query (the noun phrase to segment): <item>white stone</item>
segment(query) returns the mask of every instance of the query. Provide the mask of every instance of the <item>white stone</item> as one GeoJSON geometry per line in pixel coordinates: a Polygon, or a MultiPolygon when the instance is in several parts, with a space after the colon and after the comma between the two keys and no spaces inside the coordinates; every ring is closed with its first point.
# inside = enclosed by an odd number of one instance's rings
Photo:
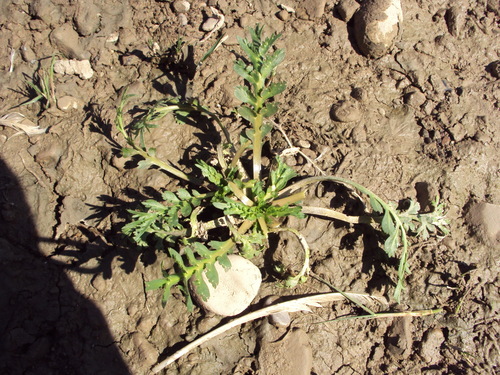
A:
{"type": "Polygon", "coordinates": [[[93,76],[94,72],[90,64],[90,60],[57,60],[54,64],[54,72],[61,74],[65,74],[69,75],[71,74],[78,75],[82,79],[89,79],[93,76]]]}
{"type": "Polygon", "coordinates": [[[219,282],[216,288],[214,288],[203,273],[203,277],[209,289],[210,296],[206,302],[196,293],[195,288],[192,282],[190,284],[191,291],[200,305],[205,309],[214,313],[224,316],[233,316],[239,314],[249,306],[257,294],[261,285],[262,277],[259,268],[255,266],[252,262],[238,255],[233,254],[228,256],[231,263],[231,268],[227,271],[217,262],[215,266],[217,270],[219,278],[219,282]]]}

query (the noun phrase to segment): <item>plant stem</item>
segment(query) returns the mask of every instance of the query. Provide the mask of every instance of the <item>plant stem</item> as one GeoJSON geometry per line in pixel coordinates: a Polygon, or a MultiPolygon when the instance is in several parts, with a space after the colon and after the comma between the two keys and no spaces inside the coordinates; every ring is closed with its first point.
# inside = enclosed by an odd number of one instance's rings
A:
{"type": "Polygon", "coordinates": [[[353,224],[358,224],[362,223],[369,224],[375,222],[374,218],[366,215],[364,216],[349,216],[334,210],[326,208],[306,206],[302,206],[302,212],[305,214],[327,217],[330,218],[353,224]]]}

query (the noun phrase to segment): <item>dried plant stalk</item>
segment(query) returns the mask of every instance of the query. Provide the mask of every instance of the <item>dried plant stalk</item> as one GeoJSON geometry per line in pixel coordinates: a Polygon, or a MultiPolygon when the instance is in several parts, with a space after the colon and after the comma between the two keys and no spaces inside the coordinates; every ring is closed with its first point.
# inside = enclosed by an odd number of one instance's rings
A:
{"type": "Polygon", "coordinates": [[[275,304],[247,314],[236,319],[198,338],[153,367],[151,372],[157,373],[181,357],[202,344],[223,333],[230,329],[251,321],[277,313],[286,312],[311,311],[310,307],[322,307],[320,303],[352,299],[364,304],[371,304],[375,303],[383,305],[387,304],[386,298],[378,297],[366,294],[352,293],[327,293],[322,294],[307,296],[275,304]]]}

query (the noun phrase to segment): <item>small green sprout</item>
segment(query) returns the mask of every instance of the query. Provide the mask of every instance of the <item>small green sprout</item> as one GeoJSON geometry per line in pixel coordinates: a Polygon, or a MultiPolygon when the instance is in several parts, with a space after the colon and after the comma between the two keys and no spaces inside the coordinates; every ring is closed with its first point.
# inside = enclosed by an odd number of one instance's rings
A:
{"type": "Polygon", "coordinates": [[[54,66],[56,59],[53,55],[51,61],[48,71],[41,69],[36,73],[36,76],[33,81],[25,80],[25,82],[29,90],[31,90],[37,96],[20,105],[27,105],[41,101],[44,109],[47,109],[55,105],[56,101],[55,93],[54,78],[54,66]]]}

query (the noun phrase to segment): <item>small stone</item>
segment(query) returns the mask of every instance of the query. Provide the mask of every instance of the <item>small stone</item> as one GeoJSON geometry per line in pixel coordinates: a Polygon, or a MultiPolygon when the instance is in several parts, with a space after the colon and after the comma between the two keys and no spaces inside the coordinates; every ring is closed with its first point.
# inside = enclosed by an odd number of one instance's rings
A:
{"type": "Polygon", "coordinates": [[[405,95],[404,100],[406,104],[412,107],[417,108],[424,104],[426,100],[426,97],[422,92],[418,91],[412,91],[405,95]]]}
{"type": "Polygon", "coordinates": [[[458,37],[460,32],[460,31],[464,29],[465,21],[465,12],[457,6],[453,6],[446,11],[445,18],[448,30],[451,35],[458,37]]]}
{"type": "Polygon", "coordinates": [[[355,101],[340,101],[332,107],[331,114],[332,119],[336,121],[343,122],[350,122],[359,121],[361,118],[361,112],[359,102],[355,101]]]}
{"type": "Polygon", "coordinates": [[[54,64],[54,72],[60,74],[65,74],[69,75],[72,74],[78,75],[82,79],[90,79],[93,75],[93,71],[89,60],[57,60],[54,64]]]}
{"type": "Polygon", "coordinates": [[[444,335],[441,329],[429,329],[425,334],[422,343],[421,347],[420,354],[429,365],[436,364],[441,360],[440,348],[443,343],[445,339],[444,335]]]}
{"type": "Polygon", "coordinates": [[[486,69],[492,76],[496,78],[500,78],[500,59],[489,64],[486,69]]]}
{"type": "Polygon", "coordinates": [[[27,63],[32,63],[36,61],[36,56],[32,49],[29,46],[23,45],[21,47],[21,55],[24,61],[29,62],[27,63]]]}
{"type": "Polygon", "coordinates": [[[99,9],[91,2],[79,2],[75,16],[75,23],[78,33],[83,36],[88,36],[95,33],[99,29],[100,23],[100,18],[99,9]]]}
{"type": "Polygon", "coordinates": [[[387,53],[392,46],[400,31],[400,26],[403,19],[402,9],[400,0],[371,0],[363,3],[355,16],[355,35],[358,47],[364,55],[375,58],[381,57],[387,53]]]}
{"type": "Polygon", "coordinates": [[[53,31],[50,35],[50,40],[61,53],[67,57],[73,59],[82,60],[86,60],[90,58],[90,53],[84,50],[80,43],[78,33],[74,30],[70,24],[67,23],[60,26],[53,31]]]}
{"type": "Polygon", "coordinates": [[[217,18],[209,17],[202,25],[202,30],[206,32],[209,32],[213,30],[217,24],[219,20],[217,18]]]}
{"type": "Polygon", "coordinates": [[[180,13],[178,16],[178,20],[180,25],[182,26],[186,26],[188,24],[188,20],[187,16],[183,13],[180,13]]]}
{"type": "Polygon", "coordinates": [[[217,271],[219,280],[216,288],[214,288],[207,278],[205,273],[203,273],[203,278],[209,290],[210,297],[205,301],[197,294],[193,279],[190,280],[190,287],[198,302],[205,309],[219,315],[226,316],[233,316],[239,314],[248,307],[258,293],[262,279],[260,271],[252,262],[238,255],[231,254],[227,257],[231,263],[231,268],[227,270],[222,267],[219,262],[216,262],[215,267],[217,271]]]}
{"type": "Polygon", "coordinates": [[[340,18],[346,22],[349,22],[352,17],[357,10],[359,9],[360,5],[354,0],[341,0],[337,6],[336,8],[338,15],[339,13],[340,18]]]}
{"type": "Polygon", "coordinates": [[[285,22],[289,20],[290,16],[289,12],[285,10],[282,10],[276,14],[277,18],[285,22]]]}
{"type": "MultiPolygon", "coordinates": [[[[269,315],[269,322],[273,325],[277,327],[287,327],[291,324],[291,319],[289,313],[285,311],[280,312],[269,315]]],[[[269,306],[275,303],[279,298],[278,296],[268,296],[264,301],[264,306],[269,306]]]]}
{"type": "Polygon", "coordinates": [[[75,98],[71,96],[63,96],[57,99],[57,107],[61,110],[66,112],[74,109],[78,109],[78,100],[75,98]]]}
{"type": "Polygon", "coordinates": [[[182,0],[178,0],[173,3],[173,9],[178,13],[187,13],[190,9],[190,3],[187,1],[182,0]]]}
{"type": "Polygon", "coordinates": [[[352,89],[351,93],[351,97],[361,102],[366,101],[368,98],[368,91],[365,89],[360,87],[356,87],[352,89]]]}

